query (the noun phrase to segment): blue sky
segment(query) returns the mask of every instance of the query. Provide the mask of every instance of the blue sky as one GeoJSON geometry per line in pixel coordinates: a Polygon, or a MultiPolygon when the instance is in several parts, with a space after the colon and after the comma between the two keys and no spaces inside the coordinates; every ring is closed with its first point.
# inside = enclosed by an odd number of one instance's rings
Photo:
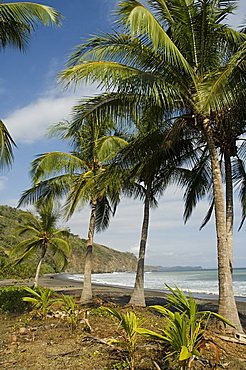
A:
{"type": "MultiPolygon", "coordinates": [[[[0,118],[4,120],[18,146],[15,152],[15,161],[12,169],[0,174],[0,204],[16,206],[21,193],[30,186],[29,170],[31,162],[37,154],[53,150],[65,150],[65,146],[56,140],[46,138],[45,133],[49,124],[68,118],[71,108],[80,97],[97,93],[96,86],[84,86],[75,91],[71,90],[63,92],[56,82],[57,73],[63,69],[67,58],[75,46],[93,34],[100,32],[111,32],[113,19],[111,14],[118,0],[46,0],[45,4],[52,6],[61,12],[64,17],[62,28],[50,28],[40,27],[33,35],[29,46],[24,54],[11,48],[1,52],[0,95],[1,103],[0,118]]],[[[147,263],[151,264],[168,266],[177,265],[201,265],[205,267],[216,267],[216,248],[215,233],[213,222],[199,233],[199,227],[208,207],[206,202],[202,202],[194,213],[190,221],[184,226],[182,219],[183,208],[182,193],[177,189],[172,188],[167,190],[164,196],[160,199],[159,208],[152,211],[151,216],[147,258],[147,263]]],[[[142,204],[129,199],[123,201],[119,207],[116,216],[112,221],[110,227],[106,232],[96,235],[95,241],[123,251],[131,251],[137,254],[142,217],[142,204]]],[[[74,233],[86,237],[88,222],[88,208],[74,214],[68,225],[74,233]]],[[[239,234],[235,229],[235,266],[241,267],[246,266],[245,243],[245,227],[239,234]]],[[[241,25],[246,17],[246,0],[240,0],[237,14],[229,21],[232,26],[241,25]]],[[[237,211],[235,225],[239,224],[240,215],[237,211]]]]}

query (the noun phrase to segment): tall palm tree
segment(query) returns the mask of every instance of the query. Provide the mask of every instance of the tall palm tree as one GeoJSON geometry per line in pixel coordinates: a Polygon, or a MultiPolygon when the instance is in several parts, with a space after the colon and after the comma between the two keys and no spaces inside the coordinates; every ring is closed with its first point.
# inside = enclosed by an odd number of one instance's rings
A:
{"type": "MultiPolygon", "coordinates": [[[[126,143],[122,138],[112,135],[113,129],[107,121],[93,120],[87,119],[83,120],[82,129],[78,132],[71,134],[70,129],[70,124],[58,124],[54,131],[59,133],[62,138],[72,140],[74,151],[70,153],[58,152],[52,152],[43,154],[33,161],[32,167],[33,187],[25,192],[21,198],[20,204],[32,203],[39,199],[53,199],[60,198],[65,196],[65,215],[67,219],[71,217],[77,208],[82,207],[86,204],[90,204],[91,209],[88,232],[84,271],[84,277],[83,288],[81,298],[81,303],[85,304],[91,302],[92,298],[91,273],[92,273],[92,257],[93,243],[95,230],[99,231],[103,230],[109,226],[110,217],[115,211],[119,197],[112,193],[109,185],[107,188],[99,189],[97,183],[98,176],[104,172],[104,167],[107,163],[110,157],[114,156],[126,143]]],[[[83,104],[74,108],[74,117],[73,124],[80,120],[83,104]]]]}
{"type": "MultiPolygon", "coordinates": [[[[231,254],[230,261],[231,271],[233,267],[233,221],[234,217],[233,206],[234,202],[233,198],[233,187],[238,190],[242,211],[242,218],[239,230],[242,226],[245,219],[246,204],[245,171],[243,161],[245,154],[245,141],[243,137],[245,130],[245,117],[244,106],[240,111],[235,107],[231,107],[230,110],[226,110],[217,117],[216,122],[215,141],[220,153],[221,169],[225,184],[225,195],[226,223],[228,248],[231,254]]],[[[185,175],[189,174],[184,182],[187,186],[185,197],[185,212],[184,214],[186,222],[198,200],[206,195],[211,187],[211,167],[209,163],[209,155],[207,147],[204,142],[204,150],[203,155],[199,160],[196,166],[191,170],[186,170],[185,175]]],[[[205,226],[211,217],[212,212],[214,208],[214,204],[213,197],[209,194],[212,200],[211,205],[201,227],[205,226]]]]}
{"type": "Polygon", "coordinates": [[[31,213],[28,214],[28,223],[20,227],[19,231],[19,235],[26,236],[28,237],[22,241],[11,250],[11,257],[14,258],[14,264],[18,264],[27,259],[32,254],[37,253],[39,256],[34,282],[34,287],[38,287],[38,284],[41,266],[46,255],[49,254],[62,269],[67,263],[70,252],[70,246],[68,240],[69,232],[64,229],[58,229],[57,226],[58,219],[60,218],[60,210],[53,207],[53,202],[49,201],[50,202],[38,202],[36,205],[36,209],[38,213],[38,218],[31,213]]]}
{"type": "MultiPolygon", "coordinates": [[[[72,83],[78,84],[83,81],[97,82],[106,90],[138,96],[139,105],[146,99],[151,106],[161,106],[170,118],[179,115],[186,115],[189,123],[205,134],[211,162],[217,239],[219,291],[219,308],[220,314],[227,317],[234,323],[238,330],[242,330],[235,302],[230,274],[230,252],[228,251],[224,197],[218,152],[215,140],[214,118],[226,107],[237,104],[243,107],[245,92],[245,69],[246,35],[230,28],[223,22],[227,16],[232,13],[236,5],[235,1],[209,0],[194,1],[178,0],[148,0],[148,8],[136,0],[126,0],[119,3],[118,14],[118,23],[122,32],[111,35],[104,35],[92,38],[86,44],[80,45],[70,59],[70,66],[60,74],[61,81],[68,85],[72,83]]],[[[115,102],[111,101],[111,111],[115,102]]]]}
{"type": "Polygon", "coordinates": [[[184,137],[175,137],[170,135],[170,129],[157,127],[157,128],[145,133],[140,133],[136,139],[129,143],[128,147],[121,153],[117,156],[118,165],[125,168],[129,166],[127,178],[130,180],[126,185],[123,185],[123,193],[129,196],[133,196],[144,201],[143,218],[139,248],[139,252],[134,289],[131,295],[130,304],[137,306],[145,306],[144,285],[144,271],[147,242],[149,226],[150,208],[157,207],[158,203],[157,199],[162,195],[166,188],[176,176],[177,167],[186,160],[187,153],[191,150],[191,143],[184,140],[184,137]]]}
{"type": "MultiPolygon", "coordinates": [[[[10,46],[17,48],[20,50],[24,50],[28,44],[32,31],[34,31],[38,24],[40,23],[46,26],[53,25],[61,25],[61,14],[51,7],[44,5],[28,2],[22,2],[6,3],[1,0],[0,7],[0,50],[10,46]]],[[[13,147],[15,144],[3,122],[0,119],[0,167],[9,166],[13,163],[13,147]]]]}

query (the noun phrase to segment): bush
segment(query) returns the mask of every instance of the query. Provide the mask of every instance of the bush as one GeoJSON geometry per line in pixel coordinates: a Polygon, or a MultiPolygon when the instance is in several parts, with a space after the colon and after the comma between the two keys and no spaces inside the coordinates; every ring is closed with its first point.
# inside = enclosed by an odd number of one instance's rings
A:
{"type": "Polygon", "coordinates": [[[165,323],[159,333],[143,328],[136,328],[137,332],[150,338],[158,340],[169,345],[170,350],[169,351],[165,358],[171,360],[172,369],[176,369],[176,368],[184,370],[191,368],[193,361],[200,357],[201,355],[200,351],[206,342],[204,335],[210,317],[213,316],[228,325],[233,326],[230,322],[220,315],[210,311],[203,311],[199,312],[195,300],[190,293],[188,297],[176,286],[174,289],[166,284],[166,286],[172,294],[167,295],[168,306],[172,306],[175,310],[173,313],[169,308],[157,305],[149,307],[166,317],[165,323]]]}
{"type": "Polygon", "coordinates": [[[20,314],[24,313],[26,311],[30,310],[32,306],[29,302],[25,302],[23,301],[23,297],[27,296],[27,292],[24,287],[7,287],[3,288],[0,288],[0,311],[7,313],[20,314]]]}
{"type": "Polygon", "coordinates": [[[33,289],[29,287],[25,288],[26,293],[24,299],[23,297],[23,301],[28,302],[40,313],[41,317],[45,317],[51,309],[52,305],[58,300],[53,298],[52,297],[53,291],[47,288],[38,287],[33,289]]]}

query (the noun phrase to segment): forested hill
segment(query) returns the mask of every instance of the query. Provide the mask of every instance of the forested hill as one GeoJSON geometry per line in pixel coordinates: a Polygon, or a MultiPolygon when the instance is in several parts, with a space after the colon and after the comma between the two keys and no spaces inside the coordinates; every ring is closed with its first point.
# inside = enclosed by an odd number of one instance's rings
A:
{"type": "MultiPolygon", "coordinates": [[[[20,265],[14,268],[8,264],[8,257],[7,255],[9,250],[21,241],[21,237],[18,236],[18,227],[26,223],[27,216],[27,212],[7,206],[0,206],[0,278],[19,277],[26,277],[33,276],[35,270],[37,257],[33,256],[31,260],[20,265]]],[[[93,272],[135,271],[137,259],[132,253],[123,253],[99,244],[94,244],[94,253],[93,272]]],[[[85,251],[86,247],[86,240],[70,233],[69,241],[71,245],[72,251],[70,259],[66,269],[67,272],[83,272],[85,251]]],[[[54,264],[51,259],[47,258],[43,266],[42,273],[60,272],[54,264]]]]}

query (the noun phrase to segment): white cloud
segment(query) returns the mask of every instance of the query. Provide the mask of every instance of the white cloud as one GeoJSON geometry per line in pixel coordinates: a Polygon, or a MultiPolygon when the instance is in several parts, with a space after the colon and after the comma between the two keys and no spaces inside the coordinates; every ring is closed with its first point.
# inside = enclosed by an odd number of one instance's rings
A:
{"type": "Polygon", "coordinates": [[[65,119],[68,119],[72,108],[80,98],[93,95],[98,92],[94,86],[90,86],[82,89],[75,94],[74,93],[66,94],[58,94],[53,88],[49,91],[48,95],[42,96],[35,101],[23,107],[19,108],[5,117],[4,120],[12,136],[17,143],[32,143],[43,138],[46,133],[47,128],[50,124],[58,122],[65,119]]]}

